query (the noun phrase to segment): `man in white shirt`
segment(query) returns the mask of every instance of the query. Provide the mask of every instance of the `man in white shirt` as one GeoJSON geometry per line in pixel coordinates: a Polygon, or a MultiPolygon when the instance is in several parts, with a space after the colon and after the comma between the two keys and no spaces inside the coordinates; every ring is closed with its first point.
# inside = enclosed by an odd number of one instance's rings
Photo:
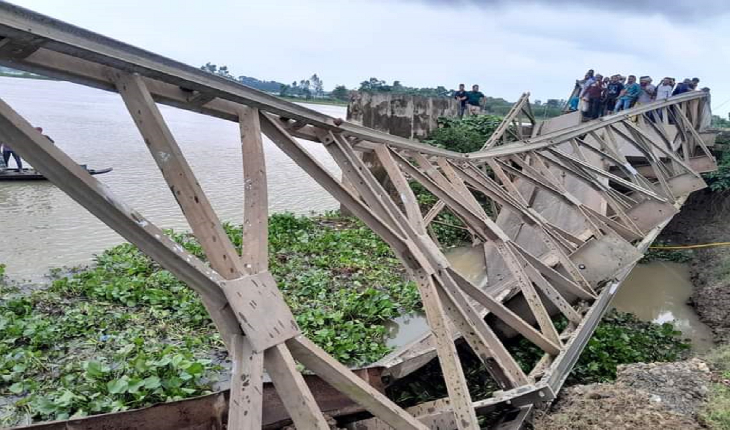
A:
{"type": "Polygon", "coordinates": [[[657,88],[656,91],[656,100],[664,100],[671,97],[674,87],[671,83],[672,83],[672,79],[668,77],[665,77],[657,88]]]}
{"type": "Polygon", "coordinates": [[[656,95],[656,87],[651,84],[652,80],[650,76],[641,76],[640,81],[641,91],[637,100],[637,105],[642,105],[647,104],[653,102],[656,95]]]}

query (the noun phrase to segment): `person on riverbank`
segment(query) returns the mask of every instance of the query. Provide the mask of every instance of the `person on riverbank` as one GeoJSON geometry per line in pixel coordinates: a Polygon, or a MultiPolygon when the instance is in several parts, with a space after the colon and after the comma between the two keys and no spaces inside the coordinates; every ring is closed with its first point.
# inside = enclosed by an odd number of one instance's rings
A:
{"type": "Polygon", "coordinates": [[[21,172],[23,168],[21,157],[14,151],[13,152],[12,148],[8,145],[4,143],[2,145],[2,155],[3,161],[6,167],[9,168],[9,161],[11,157],[15,160],[17,167],[18,172],[21,172]]]}
{"type": "Polygon", "coordinates": [[[459,84],[459,90],[454,93],[454,98],[459,102],[458,109],[458,116],[461,120],[463,117],[467,107],[467,93],[465,90],[465,84],[459,84]]]}
{"type": "Polygon", "coordinates": [[[479,91],[479,86],[475,84],[472,88],[472,91],[467,92],[467,103],[470,116],[471,115],[476,115],[480,114],[482,101],[485,99],[485,95],[479,91]]]}
{"type": "Polygon", "coordinates": [[[629,75],[626,86],[621,92],[615,107],[613,111],[618,112],[622,110],[631,108],[638,98],[641,91],[641,87],[636,81],[636,75],[629,75]]]}

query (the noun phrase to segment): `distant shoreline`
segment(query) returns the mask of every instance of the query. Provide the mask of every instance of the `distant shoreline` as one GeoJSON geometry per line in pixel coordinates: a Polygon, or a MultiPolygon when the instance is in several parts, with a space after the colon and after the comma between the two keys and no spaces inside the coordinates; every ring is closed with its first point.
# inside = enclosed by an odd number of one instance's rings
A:
{"type": "Polygon", "coordinates": [[[331,105],[338,106],[347,106],[348,104],[347,102],[338,100],[330,99],[307,99],[291,97],[282,97],[277,95],[276,97],[289,101],[298,103],[313,104],[331,105]]]}
{"type": "MultiPolygon", "coordinates": [[[[331,99],[307,99],[292,97],[283,97],[276,95],[276,97],[289,101],[298,103],[315,104],[339,106],[347,106],[348,102],[331,99]]],[[[19,74],[4,72],[0,72],[0,77],[18,78],[25,79],[49,80],[58,81],[62,80],[26,72],[19,74]]]]}
{"type": "Polygon", "coordinates": [[[50,80],[56,80],[58,79],[48,77],[27,72],[23,72],[22,74],[18,74],[5,72],[0,72],[0,77],[5,77],[18,78],[27,79],[50,80]]]}

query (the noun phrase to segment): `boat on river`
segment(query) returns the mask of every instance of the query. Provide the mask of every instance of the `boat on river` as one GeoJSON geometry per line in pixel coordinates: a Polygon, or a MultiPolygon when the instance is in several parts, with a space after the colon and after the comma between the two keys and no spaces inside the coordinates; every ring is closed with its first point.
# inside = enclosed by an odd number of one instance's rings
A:
{"type": "MultiPolygon", "coordinates": [[[[7,181],[16,180],[20,181],[35,180],[48,180],[41,173],[33,169],[24,168],[20,171],[17,169],[0,169],[0,181],[7,181]]],[[[114,169],[110,167],[101,169],[90,169],[82,165],[90,175],[97,175],[107,173],[114,169]]]]}

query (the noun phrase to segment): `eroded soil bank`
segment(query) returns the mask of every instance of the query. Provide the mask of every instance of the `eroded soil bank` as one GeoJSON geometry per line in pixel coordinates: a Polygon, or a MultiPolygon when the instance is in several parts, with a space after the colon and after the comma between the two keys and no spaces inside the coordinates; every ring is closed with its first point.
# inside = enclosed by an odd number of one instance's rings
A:
{"type": "MultiPolygon", "coordinates": [[[[690,254],[691,274],[694,287],[692,302],[701,320],[713,330],[716,342],[722,344],[730,342],[730,245],[693,249],[690,254]]],[[[705,190],[692,194],[680,213],[667,227],[660,238],[664,243],[682,245],[713,244],[730,242],[730,191],[721,193],[705,190]]]]}
{"type": "Polygon", "coordinates": [[[708,364],[696,358],[690,360],[671,363],[633,364],[619,367],[617,381],[611,384],[597,384],[573,386],[565,389],[549,413],[536,413],[534,428],[538,430],[607,429],[632,429],[654,430],[677,429],[703,429],[697,419],[710,390],[711,374],[708,364]]]}
{"type": "MultiPolygon", "coordinates": [[[[723,245],[687,250],[661,252],[660,259],[689,262],[693,287],[690,303],[695,309],[700,319],[712,329],[717,347],[708,353],[690,360],[666,363],[641,363],[619,366],[616,383],[579,385],[566,388],[560,394],[559,400],[546,411],[538,411],[534,419],[534,428],[538,430],[591,429],[730,429],[730,307],[730,246],[723,245]]],[[[730,243],[730,192],[703,191],[692,194],[682,210],[665,229],[656,243],[667,246],[730,243]]]]}

